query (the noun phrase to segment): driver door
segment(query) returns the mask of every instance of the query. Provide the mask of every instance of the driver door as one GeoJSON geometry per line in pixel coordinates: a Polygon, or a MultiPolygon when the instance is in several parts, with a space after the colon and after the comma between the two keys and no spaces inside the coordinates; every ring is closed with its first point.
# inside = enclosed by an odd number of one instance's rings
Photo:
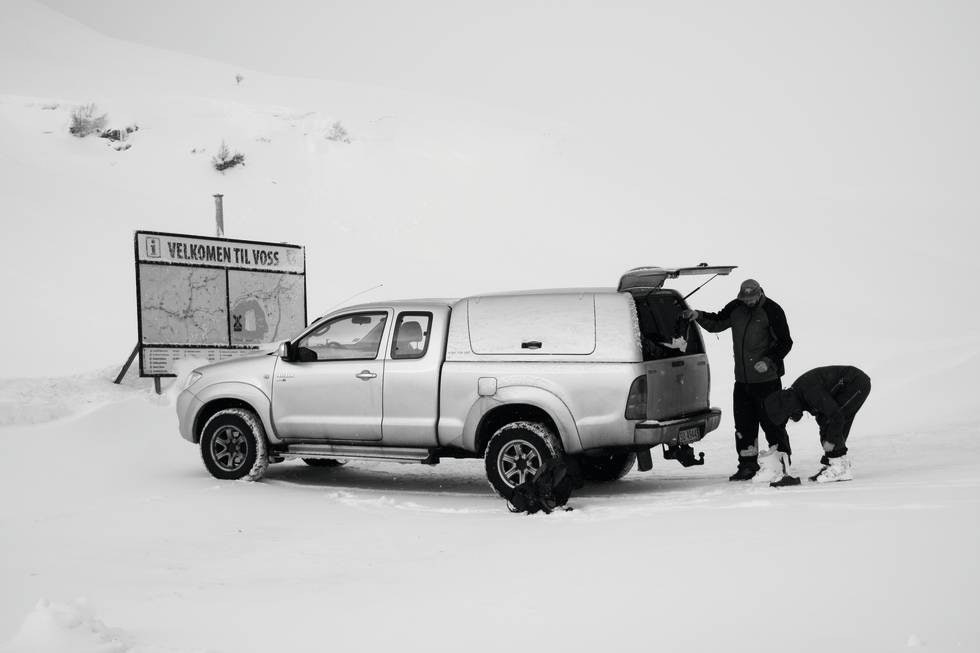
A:
{"type": "Polygon", "coordinates": [[[341,315],[317,325],[293,344],[294,360],[286,361],[280,358],[275,367],[272,389],[272,418],[279,437],[292,440],[321,440],[364,441],[381,440],[383,378],[384,374],[383,356],[378,355],[387,347],[389,311],[374,310],[341,315]]]}

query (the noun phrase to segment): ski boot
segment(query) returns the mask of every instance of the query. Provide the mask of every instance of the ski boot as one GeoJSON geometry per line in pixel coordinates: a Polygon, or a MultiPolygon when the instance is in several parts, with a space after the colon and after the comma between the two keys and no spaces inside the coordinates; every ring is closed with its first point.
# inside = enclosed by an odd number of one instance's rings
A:
{"type": "Polygon", "coordinates": [[[853,479],[851,464],[845,455],[840,457],[829,459],[829,465],[825,466],[820,472],[811,478],[814,482],[821,483],[844,481],[848,481],[853,479]]]}
{"type": "Polygon", "coordinates": [[[802,480],[790,474],[791,460],[790,455],[779,450],[774,446],[759,456],[761,471],[752,481],[762,483],[768,482],[771,487],[783,487],[799,485],[802,480]]]}

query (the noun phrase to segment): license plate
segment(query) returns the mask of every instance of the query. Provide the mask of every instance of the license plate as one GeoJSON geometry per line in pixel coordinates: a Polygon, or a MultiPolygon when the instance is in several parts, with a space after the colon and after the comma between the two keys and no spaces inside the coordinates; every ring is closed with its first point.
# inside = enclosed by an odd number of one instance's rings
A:
{"type": "Polygon", "coordinates": [[[682,444],[687,444],[699,440],[701,436],[700,426],[686,429],[680,430],[678,434],[678,442],[682,444]]]}

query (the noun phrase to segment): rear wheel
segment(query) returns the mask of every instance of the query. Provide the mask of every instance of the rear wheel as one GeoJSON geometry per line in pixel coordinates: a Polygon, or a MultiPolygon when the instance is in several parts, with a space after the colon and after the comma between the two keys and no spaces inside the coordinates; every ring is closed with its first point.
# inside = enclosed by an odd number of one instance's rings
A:
{"type": "Polygon", "coordinates": [[[545,425],[537,422],[518,421],[507,424],[496,431],[490,439],[485,454],[485,464],[487,476],[491,486],[497,494],[504,498],[509,499],[515,486],[533,477],[545,460],[562,455],[563,449],[559,440],[545,425]]]}
{"type": "Polygon", "coordinates": [[[609,482],[621,479],[632,469],[636,460],[636,454],[632,452],[619,452],[610,454],[596,455],[581,454],[578,458],[585,480],[596,482],[609,482]]]}
{"type": "Polygon", "coordinates": [[[215,413],[206,423],[202,431],[200,444],[203,462],[210,473],[216,478],[227,480],[241,480],[254,481],[262,477],[269,463],[264,429],[258,417],[249,410],[238,408],[229,408],[215,413]]]}
{"type": "Polygon", "coordinates": [[[313,458],[302,458],[303,462],[312,467],[327,468],[333,468],[345,465],[347,461],[345,460],[313,458]]]}

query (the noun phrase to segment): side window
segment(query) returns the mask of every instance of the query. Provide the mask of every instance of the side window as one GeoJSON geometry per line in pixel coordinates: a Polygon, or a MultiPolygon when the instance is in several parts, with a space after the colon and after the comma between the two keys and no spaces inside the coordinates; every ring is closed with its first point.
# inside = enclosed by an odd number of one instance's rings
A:
{"type": "Polygon", "coordinates": [[[432,313],[400,313],[396,322],[391,357],[393,359],[415,359],[424,357],[427,350],[432,319],[432,313]]]}
{"type": "Polygon", "coordinates": [[[387,313],[361,313],[339,317],[324,323],[302,338],[297,344],[300,361],[315,361],[373,359],[377,357],[387,318],[387,313]]]}

